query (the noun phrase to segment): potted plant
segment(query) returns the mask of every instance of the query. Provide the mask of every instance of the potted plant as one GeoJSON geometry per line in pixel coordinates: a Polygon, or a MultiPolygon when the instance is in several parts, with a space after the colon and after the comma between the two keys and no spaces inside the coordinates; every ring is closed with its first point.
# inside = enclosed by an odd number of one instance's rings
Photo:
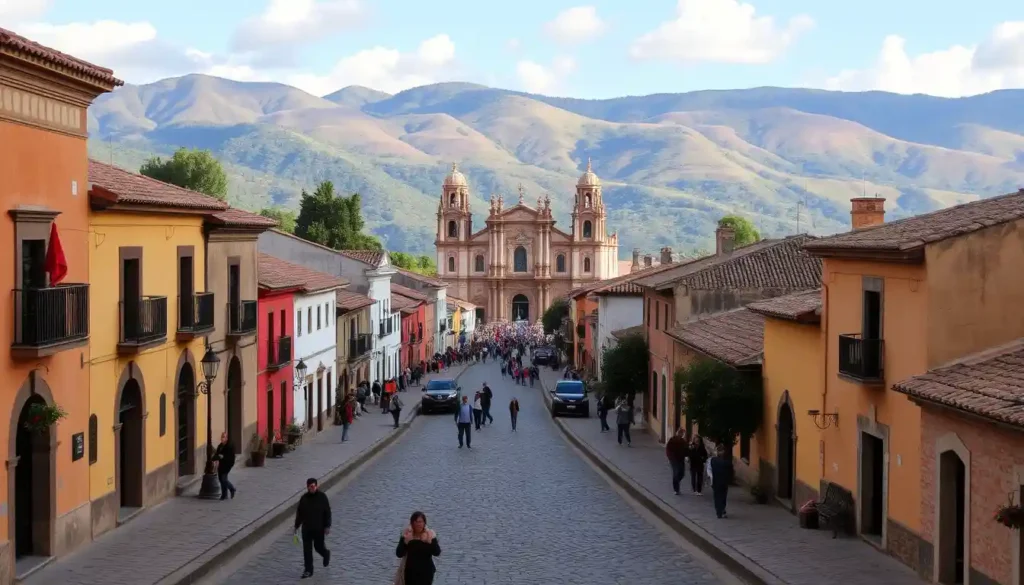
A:
{"type": "Polygon", "coordinates": [[[62,419],[66,418],[67,414],[58,404],[50,405],[43,403],[35,403],[29,406],[28,415],[28,421],[23,424],[30,432],[41,433],[47,430],[62,419]]]}
{"type": "Polygon", "coordinates": [[[269,456],[273,458],[282,458],[287,451],[287,445],[282,439],[280,431],[274,431],[270,441],[270,452],[269,456]]]}
{"type": "Polygon", "coordinates": [[[257,433],[254,433],[249,444],[250,466],[255,467],[263,467],[265,464],[265,460],[267,452],[267,444],[265,439],[257,433]]]}
{"type": "Polygon", "coordinates": [[[750,490],[752,496],[757,504],[766,504],[768,501],[768,495],[766,491],[758,484],[754,484],[750,490]]]}
{"type": "Polygon", "coordinates": [[[1020,505],[1016,505],[1011,502],[1003,506],[1000,506],[995,515],[995,520],[999,523],[1011,529],[1019,530],[1024,523],[1024,510],[1020,505]]]}
{"type": "Polygon", "coordinates": [[[292,423],[287,426],[287,442],[289,446],[294,446],[301,443],[302,433],[302,428],[296,424],[292,423]]]}

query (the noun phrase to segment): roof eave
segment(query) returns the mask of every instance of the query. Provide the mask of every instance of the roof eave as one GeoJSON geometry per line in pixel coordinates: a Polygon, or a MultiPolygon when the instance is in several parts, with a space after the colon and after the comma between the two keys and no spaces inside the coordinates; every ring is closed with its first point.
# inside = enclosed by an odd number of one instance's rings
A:
{"type": "Polygon", "coordinates": [[[897,392],[906,395],[907,399],[920,407],[930,407],[941,410],[954,413],[960,416],[998,426],[1004,429],[1014,431],[1019,433],[1024,431],[1024,427],[987,415],[962,409],[945,403],[934,400],[915,394],[909,392],[905,389],[898,388],[899,384],[893,384],[892,389],[897,392]]]}
{"type": "Polygon", "coordinates": [[[890,263],[919,264],[924,262],[924,244],[906,248],[873,248],[831,247],[826,246],[809,248],[805,245],[804,249],[807,253],[816,257],[823,258],[858,260],[865,260],[890,263]]]}

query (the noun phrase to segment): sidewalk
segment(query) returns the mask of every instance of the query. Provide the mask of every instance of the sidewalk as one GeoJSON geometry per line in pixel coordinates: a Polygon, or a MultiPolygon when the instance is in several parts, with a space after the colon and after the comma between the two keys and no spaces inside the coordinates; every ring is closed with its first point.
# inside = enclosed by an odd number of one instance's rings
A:
{"type": "MultiPolygon", "coordinates": [[[[715,518],[710,489],[702,497],[689,494],[689,475],[684,480],[686,488],[680,496],[672,494],[670,473],[663,447],[649,433],[633,430],[633,447],[619,447],[614,431],[602,434],[597,416],[587,419],[557,418],[555,423],[571,442],[636,500],[657,515],[677,532],[700,547],[743,579],[759,585],[819,585],[828,581],[847,585],[910,585],[922,582],[912,570],[855,537],[833,539],[830,531],[800,529],[795,515],[777,506],[755,504],[747,489],[742,487],[730,489],[727,520],[715,518]]],[[[541,379],[545,387],[551,389],[561,374],[542,367],[541,379]]]]}
{"type": "MultiPolygon", "coordinates": [[[[224,501],[209,501],[187,496],[173,498],[141,514],[134,520],[100,537],[79,551],[57,560],[36,572],[23,582],[28,585],[182,585],[194,582],[259,539],[292,514],[308,477],[318,477],[323,490],[328,489],[396,440],[406,431],[419,409],[419,386],[401,394],[408,406],[403,410],[400,429],[394,429],[392,417],[368,404],[368,410],[352,424],[347,443],[340,443],[341,426],[330,425],[317,435],[305,437],[301,446],[281,459],[267,459],[264,468],[249,468],[240,460],[230,476],[238,491],[236,498],[224,501]]],[[[438,377],[458,377],[468,366],[455,366],[438,377]]]]}

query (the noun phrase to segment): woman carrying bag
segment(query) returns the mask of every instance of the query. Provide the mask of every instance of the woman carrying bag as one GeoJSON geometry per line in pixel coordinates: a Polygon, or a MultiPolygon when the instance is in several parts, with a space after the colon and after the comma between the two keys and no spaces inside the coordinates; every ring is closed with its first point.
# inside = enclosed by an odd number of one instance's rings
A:
{"type": "Polygon", "coordinates": [[[433,557],[439,556],[441,552],[436,535],[433,531],[427,528],[425,515],[421,511],[416,511],[411,515],[410,524],[403,532],[396,548],[396,556],[401,559],[395,580],[395,585],[432,585],[436,568],[433,561],[433,557]]]}

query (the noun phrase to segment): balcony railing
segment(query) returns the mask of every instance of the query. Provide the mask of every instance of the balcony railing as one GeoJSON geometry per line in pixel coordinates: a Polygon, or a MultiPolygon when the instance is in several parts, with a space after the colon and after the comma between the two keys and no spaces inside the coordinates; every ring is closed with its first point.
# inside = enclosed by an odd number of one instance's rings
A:
{"type": "Polygon", "coordinates": [[[394,318],[389,318],[386,320],[387,326],[387,334],[389,335],[393,333],[394,331],[394,322],[395,322],[394,318]]]}
{"type": "Polygon", "coordinates": [[[245,336],[255,334],[257,327],[257,302],[253,301],[243,300],[236,303],[228,303],[228,313],[229,319],[228,334],[232,336],[245,336]]]}
{"type": "Polygon", "coordinates": [[[214,292],[205,292],[179,297],[179,305],[177,335],[179,341],[188,341],[196,336],[214,330],[214,292]]]}
{"type": "Polygon", "coordinates": [[[352,361],[367,354],[371,350],[372,344],[372,338],[371,334],[357,334],[355,337],[349,340],[349,360],[352,361]]]}
{"type": "Polygon", "coordinates": [[[839,339],[839,374],[855,380],[868,383],[884,383],[884,341],[880,339],[865,339],[859,334],[840,334],[839,339]]]}
{"type": "Polygon", "coordinates": [[[267,365],[267,370],[277,370],[287,365],[292,359],[292,338],[289,336],[282,336],[270,341],[267,346],[268,350],[267,365]]]}
{"type": "Polygon", "coordinates": [[[379,337],[383,337],[387,335],[387,329],[384,321],[382,320],[380,321],[379,322],[379,337]]]}
{"type": "Polygon", "coordinates": [[[123,352],[133,353],[143,348],[161,343],[167,339],[167,297],[159,296],[145,296],[135,300],[120,301],[120,336],[119,349],[123,352]]]}
{"type": "Polygon", "coordinates": [[[89,284],[69,284],[48,288],[14,289],[14,331],[12,347],[12,355],[17,358],[31,359],[53,354],[59,351],[84,344],[89,337],[89,284]]]}

